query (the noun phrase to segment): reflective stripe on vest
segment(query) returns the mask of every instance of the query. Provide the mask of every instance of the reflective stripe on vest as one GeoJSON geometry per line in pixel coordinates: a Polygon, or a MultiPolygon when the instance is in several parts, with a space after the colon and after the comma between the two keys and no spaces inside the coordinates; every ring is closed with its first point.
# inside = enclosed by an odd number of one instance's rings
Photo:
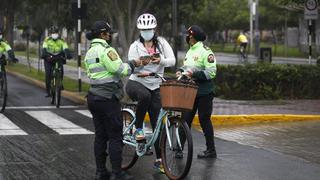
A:
{"type": "Polygon", "coordinates": [[[105,67],[93,67],[95,68],[91,68],[89,69],[90,73],[95,73],[102,72],[106,71],[105,67]]]}
{"type": "Polygon", "coordinates": [[[114,82],[118,82],[120,79],[117,77],[106,77],[108,78],[96,79],[90,79],[90,84],[102,84],[114,82]]]}

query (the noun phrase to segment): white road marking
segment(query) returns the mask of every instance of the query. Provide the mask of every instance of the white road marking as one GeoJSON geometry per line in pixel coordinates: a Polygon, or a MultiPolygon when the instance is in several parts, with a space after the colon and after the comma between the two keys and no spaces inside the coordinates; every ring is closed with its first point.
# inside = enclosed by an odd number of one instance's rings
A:
{"type": "Polygon", "coordinates": [[[92,118],[92,115],[89,110],[74,110],[77,112],[81,114],[90,118],[92,118]]]}
{"type": "MultiPolygon", "coordinates": [[[[6,107],[6,109],[56,109],[56,106],[10,106],[12,107],[8,106],[10,107],[6,107]]],[[[60,109],[64,109],[75,108],[80,108],[85,106],[74,106],[70,105],[68,106],[60,106],[60,109]]]]}
{"type": "Polygon", "coordinates": [[[12,122],[5,116],[2,114],[0,114],[0,135],[27,135],[27,133],[22,130],[12,122]]]}
{"type": "Polygon", "coordinates": [[[28,114],[42,123],[55,131],[62,135],[81,134],[94,134],[94,133],[75,124],[63,118],[52,112],[48,111],[26,111],[27,115],[28,114]]]}

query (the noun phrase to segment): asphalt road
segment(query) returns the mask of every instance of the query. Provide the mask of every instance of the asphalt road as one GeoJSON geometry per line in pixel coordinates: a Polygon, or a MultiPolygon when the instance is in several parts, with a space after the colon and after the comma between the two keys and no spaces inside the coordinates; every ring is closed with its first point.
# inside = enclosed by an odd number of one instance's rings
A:
{"type": "MultiPolygon", "coordinates": [[[[49,100],[44,97],[44,90],[26,83],[14,77],[9,76],[9,100],[8,107],[4,114],[0,116],[0,180],[89,180],[93,179],[95,168],[93,153],[93,129],[92,122],[85,107],[80,106],[64,99],[62,102],[62,108],[58,109],[51,106],[49,100]]],[[[320,164],[296,157],[296,156],[274,151],[267,148],[258,146],[254,147],[249,143],[245,144],[240,144],[231,139],[229,141],[216,138],[216,142],[218,157],[216,160],[198,160],[194,154],[193,163],[189,174],[187,180],[283,180],[287,179],[294,180],[318,180],[320,176],[320,164]]],[[[165,175],[158,173],[152,168],[153,156],[148,156],[139,159],[136,165],[128,171],[137,179],[154,180],[167,179],[165,175]]],[[[204,149],[204,138],[200,131],[193,130],[194,150],[195,154],[204,149]]]]}

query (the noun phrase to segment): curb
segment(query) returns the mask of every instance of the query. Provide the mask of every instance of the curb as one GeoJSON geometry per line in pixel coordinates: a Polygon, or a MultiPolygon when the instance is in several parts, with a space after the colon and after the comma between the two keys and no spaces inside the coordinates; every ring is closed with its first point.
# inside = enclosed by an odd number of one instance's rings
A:
{"type": "MultiPolygon", "coordinates": [[[[84,96],[78,93],[69,91],[63,90],[61,95],[65,98],[69,100],[79,104],[84,105],[86,104],[86,100],[84,96]]],[[[41,88],[45,89],[45,83],[39,80],[34,79],[19,73],[13,71],[7,70],[7,74],[8,73],[14,76],[24,80],[41,88]]]]}
{"type": "MultiPolygon", "coordinates": [[[[239,125],[245,125],[263,123],[288,122],[299,121],[317,120],[320,120],[320,115],[312,115],[280,114],[253,114],[247,115],[243,114],[245,115],[211,115],[211,123],[216,127],[228,126],[239,125]]],[[[192,124],[196,126],[200,126],[200,123],[198,115],[195,115],[194,119],[192,124]]],[[[146,121],[150,121],[148,114],[147,114],[145,118],[146,121]]]]}
{"type": "MultiPolygon", "coordinates": [[[[320,120],[320,115],[309,115],[289,114],[243,114],[239,115],[211,115],[211,121],[214,126],[222,126],[241,125],[262,123],[279,122],[301,121],[310,120],[320,120]]],[[[86,98],[82,95],[78,93],[64,90],[62,92],[62,96],[67,99],[76,103],[84,105],[86,104],[86,98]]],[[[19,73],[7,70],[8,73],[26,81],[35,85],[42,88],[45,88],[45,83],[41,81],[34,79],[19,73]]],[[[197,114],[193,121],[193,125],[200,126],[199,118],[197,114]]],[[[145,118],[146,121],[150,121],[148,113],[145,118]]]]}

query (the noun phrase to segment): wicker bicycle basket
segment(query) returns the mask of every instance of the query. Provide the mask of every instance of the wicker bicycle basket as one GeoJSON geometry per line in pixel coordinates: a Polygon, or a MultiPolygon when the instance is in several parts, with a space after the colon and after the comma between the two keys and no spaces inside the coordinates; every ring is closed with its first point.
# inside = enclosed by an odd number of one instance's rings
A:
{"type": "Polygon", "coordinates": [[[197,92],[198,88],[196,84],[188,82],[172,81],[168,81],[163,83],[160,85],[160,92],[162,105],[163,109],[169,110],[182,111],[191,111],[193,108],[193,106],[197,92]]]}

